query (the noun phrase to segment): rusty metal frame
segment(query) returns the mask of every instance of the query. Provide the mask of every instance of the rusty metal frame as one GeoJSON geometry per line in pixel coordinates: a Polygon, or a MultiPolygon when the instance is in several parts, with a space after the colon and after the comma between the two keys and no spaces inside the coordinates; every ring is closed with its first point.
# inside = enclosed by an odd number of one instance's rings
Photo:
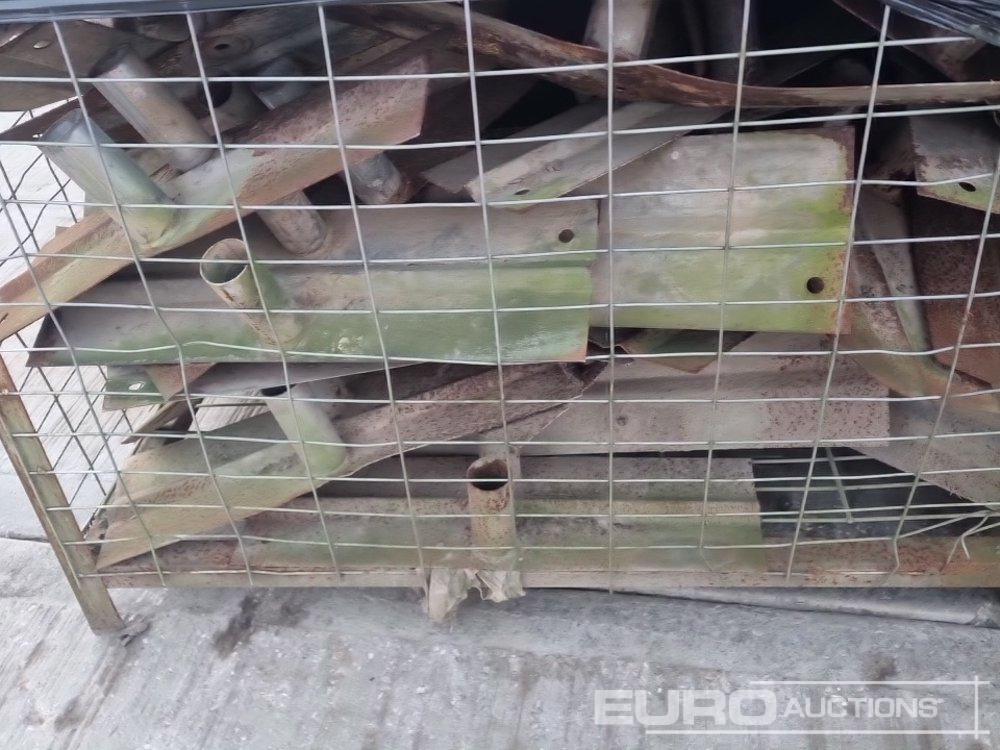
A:
{"type": "Polygon", "coordinates": [[[70,505],[29,415],[18,392],[18,387],[0,356],[0,440],[12,461],[30,502],[72,590],[91,628],[96,632],[116,632],[125,627],[103,580],[93,576],[95,560],[86,547],[73,545],[84,541],[83,534],[70,511],[70,505]]]}
{"type": "MultiPolygon", "coordinates": [[[[208,104],[209,138],[193,125],[174,147],[211,152],[210,166],[161,158],[149,183],[181,201],[205,196],[199,219],[137,230],[110,179],[104,209],[55,237],[20,277],[1,286],[0,337],[7,339],[57,304],[86,318],[99,279],[134,263],[139,282],[107,281],[111,291],[132,284],[128,305],[149,303],[148,319],[165,326],[168,357],[107,374],[123,392],[107,394],[112,409],[141,401],[158,408],[99,434],[135,444],[134,458],[114,467],[117,481],[84,531],[43,441],[48,413],[34,422],[0,356],[0,438],[91,627],[104,632],[123,627],[107,586],[353,585],[426,587],[450,567],[513,574],[518,588],[568,586],[653,593],[677,586],[990,586],[1000,581],[1000,546],[979,531],[996,526],[993,467],[964,465],[989,462],[1000,435],[980,412],[999,412],[997,393],[957,369],[969,316],[934,348],[916,320],[910,230],[866,231],[863,187],[912,188],[928,198],[981,209],[996,201],[998,143],[987,116],[1000,96],[997,81],[880,86],[878,68],[890,41],[907,50],[906,27],[879,13],[877,53],[872,85],[819,88],[748,85],[750,18],[720,30],[734,55],[688,55],[727,73],[712,80],[643,59],[643,21],[614,22],[614,2],[599,2],[587,46],[569,44],[474,11],[457,5],[337,8],[295,36],[296,21],[316,9],[255,10],[199,35],[186,62],[174,51],[146,55],[149,72],[206,87],[219,71],[248,79],[307,40],[324,75],[290,74],[302,95],[249,124],[253,107],[228,119],[208,104]],[[397,341],[381,325],[400,311],[373,300],[386,267],[453,259],[383,255],[370,227],[389,227],[397,250],[418,207],[396,207],[423,185],[388,185],[414,163],[444,191],[476,203],[429,207],[441,220],[472,217],[443,255],[474,249],[481,272],[477,311],[489,318],[480,352],[412,358],[451,362],[461,375],[443,383],[437,365],[396,370],[397,341]],[[185,313],[234,312],[250,331],[246,360],[266,353],[262,397],[231,406],[218,382],[199,393],[221,358],[189,352],[153,292],[173,282],[146,276],[138,262],[192,242],[194,264],[208,246],[202,293],[225,299],[185,313]],[[286,317],[305,270],[317,263],[353,265],[352,283],[373,301],[365,348],[337,350],[347,361],[300,364],[299,339],[320,322],[286,317]],[[505,274],[511,268],[553,268],[574,291],[573,343],[557,356],[502,357],[505,274]],[[868,515],[898,529],[843,539],[800,536],[804,524],[836,523],[854,509],[809,507],[810,492],[845,492],[853,475],[839,473],[840,445],[891,463],[907,501],[868,515]],[[864,173],[876,104],[968,104],[978,127],[959,148],[948,148],[955,123],[928,132],[932,114],[914,115],[904,180],[864,173]],[[532,75],[606,102],[580,106],[570,118],[485,143],[481,128],[528,88],[510,85],[493,113],[484,91],[526,65],[532,75]],[[752,471],[726,476],[728,451],[765,446],[809,450],[800,505],[776,512],[731,491],[765,485],[752,471]],[[853,175],[854,142],[838,127],[781,130],[785,152],[823,154],[828,171],[750,185],[745,173],[768,165],[739,144],[768,142],[771,132],[746,133],[760,121],[818,124],[862,121],[861,172],[853,175]],[[661,252],[715,263],[702,300],[629,297],[629,290],[665,268],[642,262],[661,252]],[[766,233],[796,223],[782,203],[757,243],[746,241],[739,200],[761,187],[773,200],[805,187],[804,217],[826,221],[788,239],[766,233]],[[652,475],[656,490],[637,498],[615,485],[629,461],[670,461],[693,444],[706,447],[693,493],[680,473],[652,475]],[[475,134],[442,139],[448,156],[419,158],[434,141],[425,124],[453,134],[462,129],[435,120],[427,97],[472,109],[475,134]],[[719,168],[713,185],[648,184],[642,171],[667,172],[657,159],[690,159],[719,168]],[[686,195],[704,208],[715,194],[720,222],[708,239],[671,240],[686,195]],[[420,469],[427,445],[470,465],[432,486],[420,469]],[[738,297],[754,280],[748,270],[775,250],[787,251],[760,300],[738,297]],[[333,18],[359,20],[380,30],[348,30],[345,46],[357,52],[344,75],[333,75],[331,44],[347,28],[333,18]],[[357,472],[394,459],[404,494],[382,494],[357,472]],[[978,504],[941,503],[925,511],[913,496],[927,484],[958,492],[978,504]],[[336,212],[309,197],[335,172],[348,189],[336,212]],[[508,252],[499,229],[511,216],[539,241],[508,252]],[[541,459],[570,466],[543,491],[527,464],[541,459]],[[669,211],[670,225],[644,247],[629,230],[658,216],[669,211]],[[694,317],[643,317],[643,308],[705,304],[694,317]],[[281,234],[282,217],[305,218],[312,235],[296,246],[297,230],[281,234]],[[511,146],[508,174],[494,183],[492,150],[511,146]],[[789,323],[789,300],[813,303],[808,325],[789,323]],[[597,354],[586,345],[587,322],[610,329],[597,354]],[[237,277],[213,276],[211,263],[220,259],[239,267],[237,277]],[[604,464],[606,480],[579,472],[581,461],[604,464]],[[641,200],[651,218],[622,209],[631,198],[641,200]],[[220,146],[222,130],[253,151],[220,146]],[[233,193],[233,205],[210,202],[211,191],[233,193]],[[521,363],[532,359],[574,360],[588,365],[521,363]],[[189,513],[181,523],[160,523],[174,509],[189,513]],[[231,408],[219,429],[207,414],[231,408]],[[797,292],[780,297],[772,290],[787,281],[797,292]],[[442,57],[448,72],[434,73],[430,60],[442,57]],[[615,150],[615,138],[630,138],[634,147],[615,150]],[[561,167],[575,173],[554,189],[561,167]],[[820,454],[832,476],[817,475],[820,454]],[[483,242],[466,241],[482,224],[483,242]],[[209,233],[228,223],[230,237],[209,233]],[[274,236],[258,242],[264,223],[274,236]],[[943,409],[966,405],[964,417],[943,409]]],[[[108,85],[73,73],[77,122],[93,138],[96,124],[120,134],[130,126],[79,84],[108,85]]],[[[88,365],[56,313],[35,346],[35,364],[88,365]]],[[[947,73],[982,48],[942,36],[945,56],[927,57],[947,73]]],[[[962,288],[941,296],[970,311],[979,292],[962,288]]],[[[0,134],[0,140],[39,131],[44,115],[0,134]]],[[[974,277],[982,270],[983,243],[997,239],[986,220],[979,236],[974,277]]],[[[552,312],[551,300],[530,298],[527,313],[552,312]]],[[[635,6],[646,19],[659,3],[645,0],[635,6]]],[[[624,480],[628,488],[650,480],[637,471],[624,480]]],[[[71,439],[84,430],[65,418],[71,439]]]]}

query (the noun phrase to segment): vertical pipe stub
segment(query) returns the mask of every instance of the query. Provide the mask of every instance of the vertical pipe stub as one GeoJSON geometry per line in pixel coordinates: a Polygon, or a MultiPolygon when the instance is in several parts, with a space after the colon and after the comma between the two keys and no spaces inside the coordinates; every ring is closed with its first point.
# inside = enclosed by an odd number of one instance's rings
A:
{"type": "Polygon", "coordinates": [[[125,221],[125,228],[134,239],[144,243],[152,242],[161,236],[174,219],[175,209],[171,200],[163,191],[129,156],[123,149],[114,147],[114,143],[95,122],[88,120],[81,110],[75,110],[53,124],[41,137],[38,146],[42,153],[77,185],[89,199],[109,205],[101,207],[117,222],[120,218],[115,204],[121,204],[121,215],[125,221]],[[143,206],[129,204],[152,204],[143,206]]]}
{"type": "Polygon", "coordinates": [[[281,348],[295,344],[305,333],[300,314],[280,311],[292,308],[293,304],[267,266],[252,262],[244,242],[238,239],[224,239],[211,246],[203,256],[200,266],[201,277],[216,294],[231,308],[243,311],[245,320],[261,341],[269,346],[281,348]]]}
{"type": "Polygon", "coordinates": [[[467,472],[467,489],[472,543],[474,547],[487,548],[479,550],[475,553],[481,560],[500,562],[517,545],[515,519],[511,503],[511,492],[508,462],[502,457],[490,456],[480,458],[471,464],[467,472]]]}

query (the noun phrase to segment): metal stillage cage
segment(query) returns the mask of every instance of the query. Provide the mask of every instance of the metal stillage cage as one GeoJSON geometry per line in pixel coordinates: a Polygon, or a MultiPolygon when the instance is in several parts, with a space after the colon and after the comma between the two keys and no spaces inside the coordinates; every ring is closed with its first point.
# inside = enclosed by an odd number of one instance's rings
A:
{"type": "Polygon", "coordinates": [[[120,627],[109,586],[399,586],[423,588],[432,617],[447,617],[472,588],[498,602],[538,586],[653,592],[684,586],[990,586],[1000,584],[1000,432],[1000,237],[997,233],[1000,35],[988,5],[887,0],[595,0],[591,2],[227,3],[178,4],[79,0],[75,3],[4,3],[0,29],[0,246],[0,424],[8,488],[20,481],[94,629],[120,627]]]}

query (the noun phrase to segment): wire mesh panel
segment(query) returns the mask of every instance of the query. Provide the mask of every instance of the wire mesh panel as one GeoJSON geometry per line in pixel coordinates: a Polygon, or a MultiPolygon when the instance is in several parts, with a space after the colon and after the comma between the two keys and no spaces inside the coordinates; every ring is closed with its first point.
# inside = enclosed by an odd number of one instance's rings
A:
{"type": "Polygon", "coordinates": [[[163,15],[94,17],[9,15],[0,36],[2,218],[0,414],[9,475],[18,475],[95,627],[117,623],[105,586],[339,585],[424,587],[432,616],[445,617],[473,586],[496,601],[552,585],[652,592],[680,585],[997,585],[997,535],[1000,246],[991,220],[997,204],[996,41],[980,19],[927,17],[917,5],[848,0],[804,4],[781,0],[596,0],[592,3],[464,2],[309,4],[163,15]]]}

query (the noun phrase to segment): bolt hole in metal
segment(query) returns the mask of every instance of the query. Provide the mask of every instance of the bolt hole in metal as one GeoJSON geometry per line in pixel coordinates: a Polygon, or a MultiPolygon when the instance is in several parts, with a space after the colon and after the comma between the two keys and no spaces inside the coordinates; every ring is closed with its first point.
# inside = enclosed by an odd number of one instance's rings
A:
{"type": "Polygon", "coordinates": [[[52,45],[52,40],[38,40],[31,46],[35,49],[43,49],[47,48],[52,45]]]}
{"type": "Polygon", "coordinates": [[[572,242],[575,237],[575,232],[570,229],[564,229],[558,233],[558,240],[562,243],[566,244],[572,242]]]}
{"type": "Polygon", "coordinates": [[[964,181],[958,183],[959,186],[963,191],[971,193],[977,191],[977,187],[971,182],[964,181]]]}
{"type": "Polygon", "coordinates": [[[526,195],[530,192],[530,188],[523,188],[516,191],[515,191],[514,195],[518,196],[522,196],[526,195]]]}
{"type": "Polygon", "coordinates": [[[825,288],[825,282],[821,277],[815,276],[809,278],[806,283],[806,287],[809,292],[813,294],[820,294],[825,288]]]}
{"type": "Polygon", "coordinates": [[[501,489],[508,483],[509,477],[507,463],[502,457],[487,461],[474,463],[467,471],[467,478],[473,487],[482,491],[492,491],[501,489]]]}

